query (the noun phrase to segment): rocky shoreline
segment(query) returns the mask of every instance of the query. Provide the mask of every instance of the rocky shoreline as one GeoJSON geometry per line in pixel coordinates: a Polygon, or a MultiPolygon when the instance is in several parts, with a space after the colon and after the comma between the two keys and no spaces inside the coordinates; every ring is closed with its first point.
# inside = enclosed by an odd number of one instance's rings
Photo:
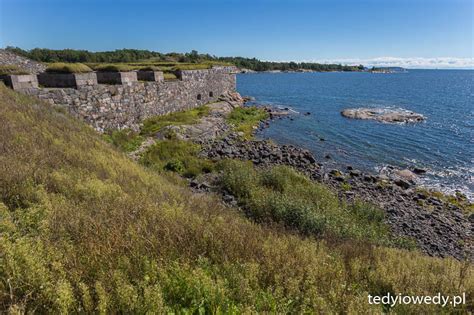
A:
{"type": "MultiPolygon", "coordinates": [[[[467,218],[460,207],[437,198],[424,191],[418,190],[416,185],[411,181],[398,176],[376,175],[364,173],[349,166],[346,170],[325,169],[323,163],[318,163],[316,159],[309,151],[290,145],[278,145],[266,140],[241,141],[236,135],[231,134],[222,139],[199,141],[203,148],[201,156],[215,160],[230,158],[252,161],[255,165],[264,167],[271,165],[288,165],[308,175],[312,179],[327,185],[337,192],[341,199],[351,202],[357,199],[368,201],[385,210],[387,221],[396,235],[413,238],[422,251],[432,256],[446,257],[450,256],[460,259],[468,258],[472,260],[474,247],[472,241],[473,223],[472,218],[467,218]]],[[[228,195],[224,197],[228,200],[232,200],[228,195]]],[[[207,182],[207,187],[212,185],[207,182]]]]}
{"type": "MultiPolygon", "coordinates": [[[[255,166],[264,167],[275,165],[288,165],[307,175],[313,180],[323,183],[332,188],[339,195],[340,199],[349,202],[361,200],[373,203],[385,211],[386,221],[396,236],[413,238],[420,250],[431,256],[444,257],[450,256],[460,260],[474,258],[474,244],[473,240],[474,218],[472,213],[469,217],[457,203],[439,198],[416,185],[416,176],[423,173],[423,169],[409,170],[398,170],[389,166],[383,174],[366,173],[349,166],[345,169],[334,169],[327,165],[323,159],[318,160],[310,151],[290,145],[280,145],[267,140],[245,140],[229,126],[225,118],[233,108],[243,105],[246,100],[235,94],[221,97],[220,102],[212,104],[210,114],[195,125],[171,127],[178,138],[198,143],[202,149],[200,156],[215,161],[228,158],[251,161],[255,166]]],[[[226,192],[220,191],[212,177],[204,176],[190,181],[191,188],[200,191],[212,191],[220,194],[225,202],[236,205],[235,198],[226,192]]],[[[272,120],[286,117],[292,120],[289,109],[279,109],[266,106],[265,110],[270,114],[268,120],[262,122],[255,132],[268,126],[272,120]]]]}

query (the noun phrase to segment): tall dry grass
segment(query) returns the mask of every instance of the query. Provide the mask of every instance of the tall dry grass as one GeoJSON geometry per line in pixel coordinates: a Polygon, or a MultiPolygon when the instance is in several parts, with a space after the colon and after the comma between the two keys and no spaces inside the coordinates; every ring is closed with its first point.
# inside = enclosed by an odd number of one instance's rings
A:
{"type": "MultiPolygon", "coordinates": [[[[410,294],[456,294],[467,292],[470,304],[464,306],[464,311],[471,310],[474,287],[473,267],[451,259],[430,258],[417,253],[353,243],[330,245],[322,241],[300,237],[276,228],[261,226],[250,222],[234,210],[223,207],[218,201],[208,196],[195,195],[165,178],[141,167],[103,141],[91,128],[42,102],[16,93],[0,86],[0,312],[49,313],[161,313],[165,312],[216,313],[276,312],[281,313],[379,313],[383,308],[367,304],[367,294],[381,294],[387,292],[410,294]]],[[[412,306],[393,310],[401,313],[440,312],[436,306],[412,306]]]]}

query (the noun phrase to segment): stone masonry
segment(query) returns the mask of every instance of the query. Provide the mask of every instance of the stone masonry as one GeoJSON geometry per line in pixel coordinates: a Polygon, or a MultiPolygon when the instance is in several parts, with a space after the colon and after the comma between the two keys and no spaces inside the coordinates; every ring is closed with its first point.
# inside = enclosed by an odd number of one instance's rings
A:
{"type": "Polygon", "coordinates": [[[225,93],[235,91],[236,86],[235,67],[213,67],[212,69],[202,70],[184,70],[178,73],[179,80],[151,82],[131,82],[113,85],[103,84],[77,86],[77,88],[32,88],[19,90],[20,92],[40,98],[52,104],[65,107],[71,114],[84,120],[97,130],[102,131],[109,129],[118,129],[128,128],[137,129],[142,121],[149,117],[194,108],[210,102],[217,101],[219,96],[225,93]]]}

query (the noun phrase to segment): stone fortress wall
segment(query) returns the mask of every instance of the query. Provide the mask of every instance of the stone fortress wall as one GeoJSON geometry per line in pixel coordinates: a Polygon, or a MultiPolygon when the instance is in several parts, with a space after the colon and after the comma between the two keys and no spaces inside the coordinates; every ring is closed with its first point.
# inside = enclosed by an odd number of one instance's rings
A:
{"type": "MultiPolygon", "coordinates": [[[[219,96],[226,93],[235,91],[236,85],[235,67],[215,66],[211,69],[199,70],[184,70],[176,72],[178,79],[165,81],[161,72],[146,73],[138,75],[134,73],[115,73],[116,77],[101,77],[96,73],[90,73],[86,75],[70,75],[62,78],[58,75],[49,77],[45,74],[23,76],[22,80],[28,81],[25,85],[11,86],[16,90],[26,94],[35,96],[56,105],[65,107],[71,114],[82,119],[99,131],[118,128],[128,128],[137,129],[140,123],[145,119],[152,116],[190,109],[218,100],[219,96]],[[67,81],[67,85],[74,87],[42,87],[45,86],[58,86],[67,81]],[[106,81],[110,84],[99,84],[106,81]]],[[[11,76],[10,80],[18,80],[20,76],[11,76]]]]}

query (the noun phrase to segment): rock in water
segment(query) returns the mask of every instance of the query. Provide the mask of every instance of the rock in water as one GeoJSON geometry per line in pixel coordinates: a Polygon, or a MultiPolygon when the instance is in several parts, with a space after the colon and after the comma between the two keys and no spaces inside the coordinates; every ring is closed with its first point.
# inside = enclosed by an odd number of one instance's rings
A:
{"type": "Polygon", "coordinates": [[[417,178],[416,174],[411,171],[407,169],[403,169],[405,170],[396,170],[394,173],[395,176],[404,180],[409,181],[415,182],[417,179],[417,178]]]}
{"type": "Polygon", "coordinates": [[[374,108],[373,108],[357,108],[353,109],[346,109],[341,112],[341,115],[347,118],[360,119],[374,120],[382,122],[401,123],[405,123],[420,122],[426,119],[423,115],[414,112],[401,109],[374,108]]]}

